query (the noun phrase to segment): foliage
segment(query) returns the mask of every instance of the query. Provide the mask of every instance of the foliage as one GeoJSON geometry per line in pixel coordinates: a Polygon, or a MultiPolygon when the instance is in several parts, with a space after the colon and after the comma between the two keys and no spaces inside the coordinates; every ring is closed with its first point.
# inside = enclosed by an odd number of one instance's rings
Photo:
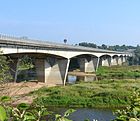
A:
{"type": "Polygon", "coordinates": [[[10,61],[8,61],[8,58],[2,54],[2,51],[0,51],[0,85],[7,83],[7,80],[8,82],[11,78],[11,74],[10,76],[9,69],[10,69],[8,64],[9,64],[10,61]]]}
{"type": "Polygon", "coordinates": [[[45,88],[45,87],[39,90],[32,93],[32,94],[36,95],[40,96],[34,101],[45,105],[65,106],[72,107],[119,107],[123,107],[127,106],[130,102],[130,97],[132,93],[132,89],[133,87],[140,88],[140,79],[139,81],[140,75],[140,66],[116,66],[112,67],[100,67],[97,73],[100,78],[102,79],[87,83],[78,83],[74,85],[68,85],[65,87],[57,87],[45,88]]]}
{"type": "Polygon", "coordinates": [[[35,105],[33,106],[26,103],[21,103],[14,107],[15,106],[12,106],[10,102],[11,102],[11,98],[7,96],[3,96],[2,98],[1,96],[1,102],[0,106],[2,107],[3,111],[2,117],[4,117],[7,121],[11,120],[9,121],[38,121],[42,120],[43,121],[41,118],[44,116],[47,116],[49,114],[47,110],[48,109],[43,106],[35,105]]]}
{"type": "Polygon", "coordinates": [[[122,45],[118,45],[110,46],[103,44],[100,46],[99,46],[94,43],[91,43],[83,42],[78,44],[79,46],[90,47],[95,48],[106,49],[116,51],[125,51],[131,49],[136,49],[138,46],[137,47],[131,46],[122,45]]]}
{"type": "Polygon", "coordinates": [[[136,79],[122,80],[115,80],[117,79],[111,80],[113,79],[109,80],[110,79],[106,80],[98,80],[91,82],[83,82],[72,85],[67,85],[64,87],[53,87],[47,88],[49,87],[44,87],[38,90],[31,93],[30,95],[34,95],[38,97],[33,101],[36,103],[38,103],[42,105],[57,106],[77,107],[95,107],[99,108],[114,107],[123,107],[127,106],[130,102],[130,97],[132,93],[132,88],[135,87],[140,88],[140,81],[139,79],[135,80],[136,79]]]}
{"type": "Polygon", "coordinates": [[[97,48],[97,45],[93,43],[81,42],[83,43],[79,43],[79,46],[83,46],[88,47],[97,48]]]}
{"type": "Polygon", "coordinates": [[[46,107],[42,105],[34,104],[30,105],[26,103],[21,103],[16,106],[11,105],[10,100],[11,102],[11,98],[7,96],[3,96],[2,98],[1,96],[0,103],[0,121],[46,121],[46,117],[50,115],[55,115],[54,118],[55,116],[54,120],[57,121],[72,121],[68,119],[68,116],[72,113],[76,111],[72,109],[67,110],[64,114],[65,115],[53,114],[52,112],[48,111],[46,107]]]}
{"type": "Polygon", "coordinates": [[[139,89],[135,89],[135,90],[132,97],[131,96],[130,104],[127,108],[126,106],[126,109],[121,110],[117,110],[115,114],[117,115],[117,118],[113,120],[116,121],[140,121],[140,94],[138,90],[139,89]]]}
{"type": "MultiPolygon", "coordinates": [[[[34,67],[33,61],[32,58],[27,55],[25,55],[21,57],[18,59],[16,70],[14,71],[15,73],[14,83],[15,82],[17,81],[18,76],[23,76],[18,74],[20,74],[20,73],[26,70],[33,69],[34,67]]],[[[26,75],[25,73],[24,77],[26,75]]]]}
{"type": "Polygon", "coordinates": [[[96,73],[99,80],[100,79],[136,79],[140,78],[140,66],[114,66],[110,67],[99,67],[96,73]]]}
{"type": "Polygon", "coordinates": [[[4,109],[5,108],[0,105],[0,119],[1,121],[5,121],[6,119],[6,110],[4,109]]]}
{"type": "Polygon", "coordinates": [[[32,58],[28,57],[30,56],[25,55],[19,59],[19,62],[18,71],[27,70],[34,67],[33,63],[32,62],[32,58]]]}
{"type": "Polygon", "coordinates": [[[130,65],[140,65],[140,46],[138,44],[136,48],[134,51],[134,52],[133,56],[128,58],[130,63],[130,65]]]}
{"type": "Polygon", "coordinates": [[[65,115],[56,114],[55,117],[55,121],[71,121],[73,120],[69,120],[67,117],[72,113],[76,111],[77,110],[72,109],[68,109],[64,114],[65,115]]]}
{"type": "Polygon", "coordinates": [[[12,78],[11,74],[10,73],[10,69],[9,64],[11,60],[6,56],[5,57],[2,53],[2,51],[0,51],[0,95],[4,95],[8,93],[7,91],[4,91],[4,88],[8,88],[8,81],[9,83],[12,78]]]}

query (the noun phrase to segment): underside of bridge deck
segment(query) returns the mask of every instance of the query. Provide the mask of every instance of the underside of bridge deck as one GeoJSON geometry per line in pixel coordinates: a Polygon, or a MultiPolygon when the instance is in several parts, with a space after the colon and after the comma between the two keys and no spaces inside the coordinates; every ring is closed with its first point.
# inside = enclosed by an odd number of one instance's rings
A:
{"type": "MultiPolygon", "coordinates": [[[[18,60],[19,59],[25,55],[27,55],[33,59],[34,68],[27,71],[22,71],[17,77],[17,81],[19,81],[31,79],[36,80],[40,82],[44,82],[48,84],[61,84],[65,85],[67,79],[67,75],[68,71],[78,70],[82,72],[88,73],[92,73],[96,71],[99,65],[101,66],[105,66],[122,65],[122,63],[126,61],[126,57],[122,56],[114,56],[104,55],[100,57],[95,56],[91,55],[82,55],[76,56],[72,58],[68,59],[63,57],[58,56],[49,54],[37,53],[20,53],[16,54],[10,54],[6,56],[8,56],[13,60],[10,66],[13,70],[16,70],[17,66],[18,60]],[[25,79],[24,77],[25,75],[25,79]]],[[[12,70],[11,72],[14,78],[15,73],[12,70]]]]}

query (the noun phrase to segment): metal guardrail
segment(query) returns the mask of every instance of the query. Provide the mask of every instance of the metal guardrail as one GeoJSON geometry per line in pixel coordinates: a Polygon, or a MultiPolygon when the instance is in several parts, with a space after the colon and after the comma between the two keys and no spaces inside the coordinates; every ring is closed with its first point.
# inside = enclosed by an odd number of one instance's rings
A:
{"type": "Polygon", "coordinates": [[[56,46],[56,43],[45,41],[39,40],[29,39],[29,38],[25,36],[19,37],[12,36],[1,34],[0,35],[0,39],[3,40],[7,40],[12,41],[16,42],[14,41],[19,42],[32,43],[37,43],[50,44],[55,44],[56,46]]]}

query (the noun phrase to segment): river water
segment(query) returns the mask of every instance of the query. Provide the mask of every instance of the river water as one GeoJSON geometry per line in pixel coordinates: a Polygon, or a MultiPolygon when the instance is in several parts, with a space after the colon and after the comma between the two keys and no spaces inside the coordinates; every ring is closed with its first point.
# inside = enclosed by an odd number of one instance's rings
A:
{"type": "Polygon", "coordinates": [[[94,76],[78,76],[72,75],[68,75],[67,82],[71,84],[73,84],[77,81],[78,83],[78,81],[82,81],[82,80],[86,82],[90,82],[96,80],[96,77],[94,76]]]}
{"type": "MultiPolygon", "coordinates": [[[[99,109],[83,108],[75,108],[76,111],[69,116],[68,118],[74,121],[84,121],[85,119],[89,119],[90,121],[94,121],[93,119],[97,120],[98,121],[110,121],[116,117],[113,115],[113,111],[110,109],[99,109]]],[[[63,115],[64,113],[67,109],[65,108],[59,108],[53,107],[55,108],[51,108],[52,111],[59,114],[63,115]]]]}

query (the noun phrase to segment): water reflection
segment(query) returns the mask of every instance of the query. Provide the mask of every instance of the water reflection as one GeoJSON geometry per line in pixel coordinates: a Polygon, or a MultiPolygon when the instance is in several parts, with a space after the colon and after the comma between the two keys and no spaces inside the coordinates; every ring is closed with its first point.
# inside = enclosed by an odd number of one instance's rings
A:
{"type": "MultiPolygon", "coordinates": [[[[82,108],[76,108],[76,112],[72,113],[69,117],[69,119],[73,120],[74,121],[84,121],[86,119],[90,119],[88,120],[93,121],[93,119],[95,119],[99,121],[110,121],[114,119],[115,117],[113,114],[111,109],[98,109],[82,108]]],[[[56,113],[63,115],[64,113],[67,109],[68,108],[59,108],[53,107],[55,108],[51,108],[53,112],[54,111],[56,113]]]]}
{"type": "Polygon", "coordinates": [[[90,82],[96,80],[96,77],[94,76],[78,76],[72,75],[68,75],[67,82],[71,84],[75,84],[73,83],[80,81],[90,82]]]}
{"type": "Polygon", "coordinates": [[[69,83],[73,83],[72,84],[76,82],[77,78],[77,76],[69,75],[68,76],[67,82],[69,83]]]}
{"type": "Polygon", "coordinates": [[[113,114],[111,110],[106,110],[108,109],[104,110],[106,109],[93,109],[83,108],[81,109],[77,109],[77,111],[70,116],[70,119],[73,119],[75,121],[84,121],[84,119],[89,119],[91,121],[94,119],[98,120],[99,121],[111,121],[113,118],[114,120],[114,118],[113,114]]]}

